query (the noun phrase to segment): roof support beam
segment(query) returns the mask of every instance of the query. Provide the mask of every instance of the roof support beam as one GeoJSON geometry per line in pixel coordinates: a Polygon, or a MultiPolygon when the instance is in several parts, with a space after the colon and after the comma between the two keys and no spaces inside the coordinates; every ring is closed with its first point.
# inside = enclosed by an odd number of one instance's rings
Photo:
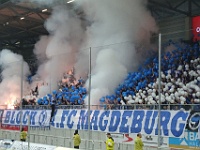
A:
{"type": "Polygon", "coordinates": [[[3,31],[0,30],[0,33],[6,35],[7,33],[3,31]]]}
{"type": "MultiPolygon", "coordinates": [[[[0,17],[1,16],[5,18],[7,18],[7,19],[4,23],[8,22],[17,21],[20,25],[20,20],[21,22],[19,15],[15,16],[8,16],[0,13],[0,17]]],[[[43,24],[43,21],[37,20],[33,18],[29,17],[27,17],[22,21],[26,21],[33,22],[39,24],[43,24]]]]}
{"type": "MultiPolygon", "coordinates": [[[[32,31],[30,31],[35,29],[41,27],[41,25],[39,25],[39,26],[28,29],[25,30],[24,28],[23,30],[21,29],[23,31],[16,32],[18,33],[10,34],[9,34],[5,36],[1,36],[0,39],[3,39],[11,36],[14,37],[18,35],[26,32],[35,34],[35,35],[39,36],[40,35],[44,35],[48,33],[41,33],[32,31]]],[[[32,34],[31,36],[33,36],[32,34]]]]}
{"type": "Polygon", "coordinates": [[[165,9],[166,9],[180,13],[186,15],[187,16],[191,15],[187,12],[173,7],[171,7],[167,5],[153,0],[150,0],[148,1],[154,5],[156,5],[165,9]]]}
{"type": "Polygon", "coordinates": [[[40,13],[36,13],[41,19],[43,22],[45,19],[40,13]]]}
{"type": "Polygon", "coordinates": [[[34,9],[21,6],[17,5],[12,5],[15,7],[19,9],[21,9],[27,11],[36,13],[40,13],[48,15],[51,15],[51,13],[47,12],[42,12],[38,9],[34,9]]]}
{"type": "Polygon", "coordinates": [[[6,7],[11,4],[10,0],[8,0],[8,1],[1,4],[0,5],[0,9],[2,9],[6,7]]]}
{"type": "Polygon", "coordinates": [[[166,2],[169,6],[170,7],[172,7],[171,3],[167,0],[165,0],[166,2]]]}
{"type": "Polygon", "coordinates": [[[188,0],[183,0],[183,1],[176,5],[174,8],[177,8],[186,2],[188,0]]]}
{"type": "Polygon", "coordinates": [[[41,21],[41,20],[29,17],[28,14],[31,12],[29,11],[22,14],[19,14],[14,8],[10,7],[9,8],[15,15],[16,13],[18,17],[23,17],[21,16],[25,17],[25,21],[26,20],[32,21],[38,23],[43,23],[43,21],[41,21]]]}
{"type": "Polygon", "coordinates": [[[6,25],[9,27],[19,29],[25,32],[31,32],[29,33],[39,34],[40,36],[41,33],[33,31],[30,30],[32,29],[27,29],[20,27],[10,25],[6,25]]]}
{"type": "Polygon", "coordinates": [[[192,16],[192,0],[188,0],[188,10],[189,16],[192,16]]]}
{"type": "Polygon", "coordinates": [[[196,6],[200,8],[200,3],[199,5],[196,1],[192,1],[192,3],[196,5],[196,6]]]}

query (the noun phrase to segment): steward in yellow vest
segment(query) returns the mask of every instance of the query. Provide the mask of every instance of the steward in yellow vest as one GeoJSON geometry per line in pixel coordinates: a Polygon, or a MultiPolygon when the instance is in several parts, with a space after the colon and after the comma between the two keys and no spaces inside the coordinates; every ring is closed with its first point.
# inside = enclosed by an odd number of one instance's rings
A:
{"type": "Polygon", "coordinates": [[[75,149],[79,149],[79,148],[81,141],[80,135],[78,134],[78,130],[75,130],[74,137],[73,135],[74,143],[74,147],[75,149]]]}
{"type": "Polygon", "coordinates": [[[134,150],[143,150],[143,147],[144,145],[141,138],[142,138],[142,137],[141,133],[138,133],[137,136],[136,140],[135,138],[134,146],[134,150]]]}
{"type": "Polygon", "coordinates": [[[112,138],[110,133],[107,133],[107,136],[108,138],[105,143],[106,145],[106,150],[114,150],[114,139],[112,138]]]}
{"type": "Polygon", "coordinates": [[[25,142],[27,137],[27,133],[24,129],[23,127],[20,134],[20,140],[25,142]]]}

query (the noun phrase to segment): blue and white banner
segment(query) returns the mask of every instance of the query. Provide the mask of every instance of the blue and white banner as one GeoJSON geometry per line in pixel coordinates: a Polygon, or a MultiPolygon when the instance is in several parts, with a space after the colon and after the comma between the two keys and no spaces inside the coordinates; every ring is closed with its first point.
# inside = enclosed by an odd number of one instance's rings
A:
{"type": "Polygon", "coordinates": [[[51,110],[22,110],[22,120],[21,117],[21,111],[19,110],[4,110],[3,116],[2,119],[2,126],[7,126],[5,125],[14,126],[20,126],[21,120],[23,126],[27,126],[28,124],[28,118],[30,115],[30,127],[45,127],[49,126],[49,125],[51,110]]]}
{"type": "MultiPolygon", "coordinates": [[[[158,135],[158,111],[148,110],[95,110],[91,110],[90,114],[90,129],[95,131],[99,131],[115,133],[137,133],[141,132],[143,134],[150,135],[155,136],[153,135],[158,135]]],[[[161,111],[161,117],[160,115],[161,123],[161,135],[169,137],[182,137],[185,129],[187,120],[190,112],[184,111],[170,111],[164,110],[166,111],[161,111]]],[[[83,130],[88,130],[88,115],[87,110],[64,110],[58,109],[53,120],[52,125],[56,128],[76,129],[83,130]]]]}
{"type": "MultiPolygon", "coordinates": [[[[105,132],[130,134],[135,133],[141,133],[144,135],[150,135],[154,136],[158,135],[158,111],[150,110],[91,110],[90,114],[90,129],[94,131],[100,131],[105,132]]],[[[30,116],[30,127],[48,127],[50,122],[51,110],[23,110],[22,119],[20,118],[21,114],[20,110],[5,110],[3,113],[2,126],[19,126],[21,119],[23,127],[28,125],[28,116],[30,116]]],[[[190,113],[186,111],[170,111],[164,110],[166,111],[161,111],[161,117],[160,115],[161,125],[161,135],[164,137],[182,137],[185,129],[188,117],[190,113]]],[[[76,109],[72,110],[68,110],[58,109],[56,111],[51,125],[57,128],[75,129],[82,130],[88,130],[88,114],[87,110],[78,110],[76,109]]]]}

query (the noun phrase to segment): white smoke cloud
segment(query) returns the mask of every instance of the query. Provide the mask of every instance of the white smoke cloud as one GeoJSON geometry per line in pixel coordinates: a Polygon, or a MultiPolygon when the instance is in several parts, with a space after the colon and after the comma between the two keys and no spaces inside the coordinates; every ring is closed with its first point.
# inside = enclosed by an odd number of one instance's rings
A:
{"type": "Polygon", "coordinates": [[[0,95],[1,95],[0,99],[0,103],[1,105],[10,104],[12,105],[15,100],[18,99],[18,101],[21,97],[21,80],[23,76],[23,93],[24,92],[25,94],[28,86],[28,85],[26,81],[27,77],[26,76],[30,73],[29,70],[28,64],[25,62],[24,61],[21,55],[16,54],[10,51],[10,50],[5,49],[0,52],[0,63],[2,70],[2,74],[1,72],[2,77],[2,81],[0,85],[0,95]],[[23,75],[22,74],[22,61],[23,63],[23,75]]]}
{"type": "MultiPolygon", "coordinates": [[[[108,0],[110,1],[104,0],[99,1],[95,0],[83,0],[81,1],[77,1],[78,5],[79,6],[83,7],[84,12],[86,13],[87,19],[93,22],[91,26],[87,28],[87,32],[88,42],[86,47],[92,47],[92,76],[91,104],[99,104],[99,98],[108,94],[112,94],[114,89],[126,76],[127,72],[135,68],[140,60],[141,59],[136,52],[135,43],[141,43],[139,42],[149,43],[150,37],[152,32],[157,32],[157,27],[155,21],[147,10],[146,7],[146,0],[108,0]],[[102,47],[93,48],[97,46],[102,46],[102,47]],[[103,46],[101,45],[111,45],[109,46],[103,46]],[[113,44],[115,43],[121,43],[119,44],[113,44]],[[133,42],[126,42],[131,41],[133,42]]],[[[87,61],[88,57],[88,50],[81,52],[86,54],[81,56],[75,67],[79,68],[83,68],[88,70],[88,65],[85,65],[87,61]],[[82,65],[84,64],[84,67],[80,66],[82,65]]],[[[88,104],[87,97],[85,103],[88,104]]],[[[86,86],[88,87],[88,83],[86,86]]]]}
{"type": "Polygon", "coordinates": [[[44,63],[47,59],[46,52],[47,47],[50,40],[51,39],[47,36],[41,36],[40,39],[35,45],[34,51],[33,51],[37,58],[38,63],[40,64],[44,63]]]}
{"type": "MultiPolygon", "coordinates": [[[[84,41],[83,36],[84,38],[84,33],[81,20],[79,19],[73,11],[68,10],[66,6],[57,6],[53,8],[53,10],[52,15],[49,17],[45,23],[45,27],[50,34],[50,36],[46,37],[42,37],[38,43],[36,44],[34,52],[38,57],[43,56],[45,59],[44,63],[39,65],[38,74],[42,80],[49,83],[48,85],[52,90],[57,88],[57,84],[58,80],[61,80],[63,73],[73,68],[74,64],[76,61],[76,56],[80,47],[82,42],[84,41]]],[[[48,89],[50,88],[45,88],[42,90],[45,91],[44,89],[48,89]]]]}
{"type": "MultiPolygon", "coordinates": [[[[120,62],[118,57],[118,53],[115,50],[111,49],[103,49],[105,50],[101,50],[98,55],[96,60],[96,64],[94,68],[92,77],[91,94],[91,104],[93,105],[98,104],[98,101],[101,97],[111,93],[112,92],[114,92],[114,90],[124,77],[126,77],[127,73],[127,68],[124,67],[120,62]]],[[[89,87],[88,84],[89,81],[87,81],[86,86],[89,87]]],[[[88,101],[88,97],[86,97],[86,102],[88,101]]]]}
{"type": "MultiPolygon", "coordinates": [[[[152,33],[157,31],[157,27],[155,21],[146,8],[146,0],[87,0],[75,0],[76,9],[81,8],[85,14],[85,18],[92,24],[86,27],[86,31],[83,27],[83,20],[76,16],[73,10],[68,10],[68,8],[64,6],[57,6],[53,9],[52,16],[46,21],[45,26],[50,35],[47,37],[42,37],[40,41],[36,44],[34,52],[38,57],[40,64],[37,74],[44,80],[50,84],[42,89],[43,93],[48,93],[52,90],[57,88],[57,81],[61,78],[63,73],[75,66],[77,77],[87,75],[89,68],[89,47],[92,47],[92,77],[91,104],[99,104],[99,98],[108,94],[112,94],[115,88],[126,76],[127,72],[133,70],[137,66],[139,61],[142,59],[137,52],[136,48],[136,44],[140,43],[144,44],[148,43],[152,33]]],[[[35,2],[46,5],[55,3],[57,1],[49,0],[30,0],[30,2],[35,2]]],[[[85,102],[87,105],[88,99],[87,97],[85,102]]],[[[88,80],[86,86],[88,89],[88,80]]]]}

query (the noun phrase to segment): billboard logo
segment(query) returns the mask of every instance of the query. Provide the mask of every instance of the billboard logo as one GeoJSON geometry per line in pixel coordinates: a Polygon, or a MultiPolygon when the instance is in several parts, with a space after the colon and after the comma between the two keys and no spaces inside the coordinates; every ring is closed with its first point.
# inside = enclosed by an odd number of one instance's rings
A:
{"type": "Polygon", "coordinates": [[[193,38],[194,43],[195,42],[200,40],[200,16],[195,16],[197,17],[193,17],[192,20],[192,26],[193,32],[192,30],[193,38]]]}
{"type": "Polygon", "coordinates": [[[200,125],[200,112],[192,112],[189,118],[188,119],[188,129],[192,131],[196,131],[197,133],[198,128],[200,125]]]}
{"type": "Polygon", "coordinates": [[[196,30],[196,32],[200,32],[200,27],[197,27],[196,30]]]}

